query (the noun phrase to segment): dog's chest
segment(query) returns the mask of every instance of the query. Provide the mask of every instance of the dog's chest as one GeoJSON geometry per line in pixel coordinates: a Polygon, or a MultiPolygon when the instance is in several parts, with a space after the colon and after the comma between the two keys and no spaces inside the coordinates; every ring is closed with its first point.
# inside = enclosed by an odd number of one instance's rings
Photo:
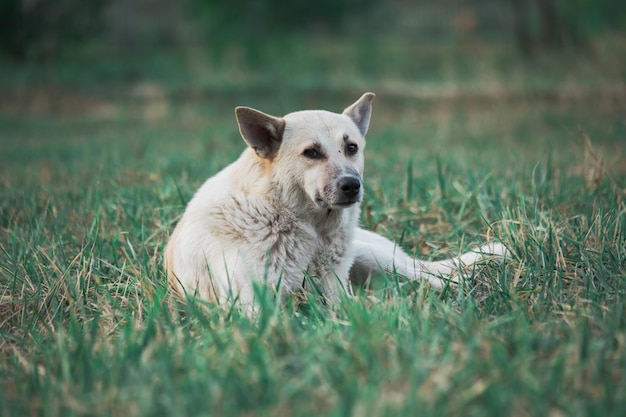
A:
{"type": "Polygon", "coordinates": [[[290,286],[301,285],[305,273],[320,276],[326,275],[344,262],[348,253],[351,225],[347,223],[343,212],[330,212],[316,218],[298,213],[281,206],[272,205],[263,199],[240,195],[234,195],[229,199],[211,207],[208,213],[211,219],[209,226],[213,235],[229,245],[241,248],[245,253],[246,260],[252,264],[263,266],[268,274],[279,276],[284,283],[290,286]]]}

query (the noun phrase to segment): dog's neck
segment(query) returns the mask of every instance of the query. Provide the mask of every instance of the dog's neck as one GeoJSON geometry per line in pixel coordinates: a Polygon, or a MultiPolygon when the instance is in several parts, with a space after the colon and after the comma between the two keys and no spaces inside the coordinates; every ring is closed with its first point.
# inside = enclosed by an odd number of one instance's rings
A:
{"type": "Polygon", "coordinates": [[[360,210],[358,206],[336,209],[321,208],[316,205],[297,184],[289,180],[285,181],[285,176],[274,175],[270,161],[258,158],[250,148],[242,157],[243,161],[237,168],[239,180],[237,184],[247,195],[253,195],[266,200],[278,211],[286,212],[304,222],[309,224],[321,235],[328,235],[341,228],[345,221],[346,215],[358,218],[360,210]]]}
{"type": "Polygon", "coordinates": [[[359,207],[331,209],[318,207],[301,188],[295,185],[290,186],[277,181],[272,181],[272,186],[266,197],[275,210],[285,213],[286,212],[298,219],[300,223],[310,224],[319,236],[330,236],[334,234],[346,224],[346,215],[350,212],[356,210],[356,217],[358,218],[359,207]]]}

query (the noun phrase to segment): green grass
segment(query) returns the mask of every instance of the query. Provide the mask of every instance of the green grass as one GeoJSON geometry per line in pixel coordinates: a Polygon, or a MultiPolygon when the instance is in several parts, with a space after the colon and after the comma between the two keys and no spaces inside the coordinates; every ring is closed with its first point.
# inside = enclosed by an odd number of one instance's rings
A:
{"type": "MultiPolygon", "coordinates": [[[[399,94],[393,85],[412,85],[416,62],[399,59],[380,80],[371,76],[384,66],[376,60],[372,68],[329,70],[339,81],[324,89],[322,78],[307,85],[307,74],[268,97],[271,77],[254,85],[210,87],[206,80],[191,77],[188,85],[198,85],[206,94],[186,96],[175,75],[164,75],[163,88],[147,95],[123,94],[127,81],[114,74],[110,93],[91,87],[88,79],[63,83],[63,73],[47,74],[54,81],[40,85],[26,73],[15,74],[16,84],[1,83],[16,101],[2,107],[0,150],[0,415],[88,416],[201,415],[366,415],[483,416],[488,415],[621,416],[626,414],[626,155],[626,98],[622,92],[596,89],[598,80],[613,82],[623,77],[624,55],[602,54],[615,49],[601,42],[596,63],[613,62],[606,70],[587,63],[571,69],[572,60],[544,62],[543,74],[568,74],[566,81],[545,81],[553,88],[565,83],[592,89],[590,93],[562,99],[533,93],[529,86],[544,83],[532,66],[515,67],[517,87],[528,93],[513,96],[482,95],[493,73],[502,82],[509,62],[497,47],[482,51],[487,61],[455,63],[454,54],[440,56],[441,64],[425,82],[441,77],[443,84],[430,96],[399,94]],[[362,223],[426,258],[439,259],[495,237],[510,246],[514,258],[503,265],[486,265],[462,286],[439,293],[394,276],[382,277],[373,290],[358,290],[359,296],[331,309],[310,298],[304,305],[278,305],[260,288],[260,313],[253,318],[227,306],[207,305],[196,299],[180,304],[167,294],[161,258],[165,243],[185,205],[201,182],[233,160],[244,147],[234,123],[233,106],[240,103],[278,114],[306,107],[340,110],[357,97],[351,90],[364,88],[378,92],[367,149],[366,190],[362,223]],[[446,96],[448,83],[478,94],[446,96]],[[342,79],[355,81],[338,88],[342,79]]],[[[353,56],[337,63],[355,62],[364,52],[356,48],[353,56]]],[[[321,50],[329,69],[333,52],[321,50]]],[[[10,70],[3,68],[1,80],[10,80],[10,70]]],[[[430,64],[438,60],[415,50],[430,64]]],[[[159,69],[145,78],[158,79],[159,69]]]]}

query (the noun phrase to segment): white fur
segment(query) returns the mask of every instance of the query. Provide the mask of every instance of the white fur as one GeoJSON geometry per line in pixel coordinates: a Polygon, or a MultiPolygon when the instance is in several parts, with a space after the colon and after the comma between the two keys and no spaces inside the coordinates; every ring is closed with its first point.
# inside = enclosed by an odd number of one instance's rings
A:
{"type": "Polygon", "coordinates": [[[249,146],[237,160],[204,183],[189,203],[167,246],[165,258],[170,280],[176,290],[221,303],[237,300],[249,306],[254,304],[253,282],[265,283],[282,294],[296,293],[315,286],[331,301],[336,301],[342,292],[350,294],[349,277],[379,270],[386,272],[395,271],[413,280],[427,279],[433,287],[439,288],[459,270],[480,260],[486,254],[502,258],[509,253],[501,243],[492,243],[456,258],[438,262],[423,262],[408,256],[393,242],[381,236],[358,227],[362,192],[364,138],[369,124],[373,94],[367,93],[340,114],[323,111],[301,111],[277,118],[252,109],[240,107],[236,111],[241,134],[249,146]],[[318,150],[318,159],[312,149],[318,150]]]}

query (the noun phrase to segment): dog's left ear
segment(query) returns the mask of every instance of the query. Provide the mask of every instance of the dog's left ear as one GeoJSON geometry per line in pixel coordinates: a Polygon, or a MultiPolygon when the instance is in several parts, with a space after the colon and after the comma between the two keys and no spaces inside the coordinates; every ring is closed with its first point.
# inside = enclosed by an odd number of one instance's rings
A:
{"type": "Polygon", "coordinates": [[[363,137],[367,133],[369,125],[372,107],[372,102],[375,97],[374,93],[369,92],[364,94],[354,103],[343,111],[343,114],[351,118],[357,126],[363,137]]]}
{"type": "Polygon", "coordinates": [[[279,149],[282,139],[285,127],[285,123],[284,119],[272,116],[248,107],[236,107],[235,112],[240,132],[243,138],[250,147],[253,148],[258,156],[265,159],[273,159],[279,149]]]}

